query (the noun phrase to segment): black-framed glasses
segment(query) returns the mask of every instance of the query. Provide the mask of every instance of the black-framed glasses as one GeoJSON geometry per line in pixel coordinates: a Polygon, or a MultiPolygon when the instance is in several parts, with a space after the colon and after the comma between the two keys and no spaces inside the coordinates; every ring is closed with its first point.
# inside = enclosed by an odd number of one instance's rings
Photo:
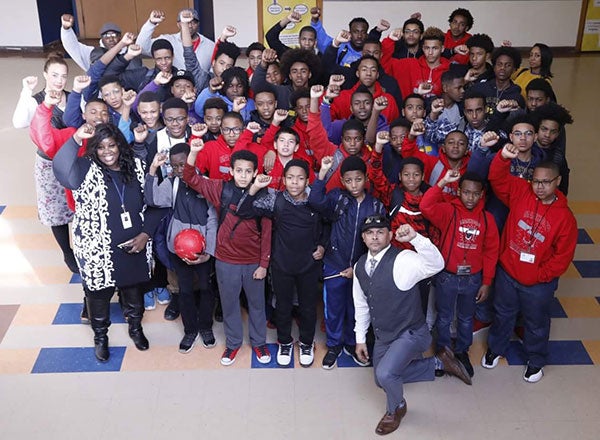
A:
{"type": "Polygon", "coordinates": [[[243,131],[243,127],[221,127],[221,132],[224,134],[239,134],[243,131]]]}
{"type": "Polygon", "coordinates": [[[543,180],[533,179],[531,182],[533,186],[538,186],[547,187],[553,182],[558,179],[559,175],[554,178],[549,180],[543,180]]]}

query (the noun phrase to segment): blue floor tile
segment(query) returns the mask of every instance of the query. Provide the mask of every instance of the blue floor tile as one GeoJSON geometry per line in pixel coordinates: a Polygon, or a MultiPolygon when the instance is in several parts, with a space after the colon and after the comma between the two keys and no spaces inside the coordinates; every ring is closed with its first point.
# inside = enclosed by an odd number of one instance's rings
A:
{"type": "Polygon", "coordinates": [[[72,274],[71,278],[69,282],[71,284],[79,284],[82,282],[80,274],[72,274]]]}
{"type": "Polygon", "coordinates": [[[581,228],[579,229],[578,230],[578,235],[577,244],[594,244],[594,242],[585,229],[581,228]]]}
{"type": "Polygon", "coordinates": [[[42,348],[32,370],[34,374],[45,373],[89,372],[120,371],[126,347],[116,347],[112,346],[109,348],[110,356],[108,362],[103,363],[98,361],[95,357],[93,347],[46,348],[42,348]]]}
{"type": "Polygon", "coordinates": [[[271,354],[271,361],[267,364],[263,364],[258,361],[254,352],[252,350],[251,359],[251,368],[263,369],[276,368],[294,368],[294,352],[292,349],[292,361],[288,367],[282,367],[278,365],[276,360],[278,348],[278,344],[274,343],[269,343],[271,344],[266,344],[271,354]]]}
{"type": "Polygon", "coordinates": [[[600,277],[600,261],[573,261],[573,263],[580,274],[584,278],[596,278],[600,277]]]}
{"type": "MultiPolygon", "coordinates": [[[[548,365],[592,365],[594,364],[581,341],[549,341],[549,350],[548,365]]],[[[521,341],[511,341],[506,356],[507,362],[511,365],[526,365],[526,357],[521,341]]]]}
{"type": "Polygon", "coordinates": [[[568,317],[561,304],[558,298],[554,297],[550,306],[550,310],[551,318],[568,318],[568,317]]]}
{"type": "MultiPolygon", "coordinates": [[[[59,307],[52,323],[54,325],[81,324],[80,315],[82,308],[82,303],[62,303],[59,307]]],[[[110,319],[112,323],[121,324],[126,323],[121,308],[118,303],[110,303],[110,319]]]]}
{"type": "Polygon", "coordinates": [[[6,207],[6,205],[0,205],[0,215],[1,215],[6,207]]]}

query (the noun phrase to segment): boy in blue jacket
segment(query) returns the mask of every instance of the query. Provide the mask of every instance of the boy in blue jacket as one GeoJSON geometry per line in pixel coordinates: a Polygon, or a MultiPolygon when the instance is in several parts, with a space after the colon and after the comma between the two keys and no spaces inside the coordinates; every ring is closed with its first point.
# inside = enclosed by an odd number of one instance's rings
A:
{"type": "Polygon", "coordinates": [[[309,196],[309,204],[325,218],[332,222],[330,240],[324,256],[324,291],[325,319],[328,350],[323,359],[322,364],[323,369],[333,369],[343,349],[359,366],[369,365],[359,360],[355,353],[354,312],[352,289],[353,266],[366,251],[359,229],[365,218],[377,214],[386,215],[383,203],[365,191],[365,186],[367,179],[367,166],[361,158],[354,156],[349,156],[342,162],[340,170],[344,189],[335,188],[327,194],[325,176],[333,164],[333,157],[327,156],[322,159],[319,177],[314,183],[309,196]]]}

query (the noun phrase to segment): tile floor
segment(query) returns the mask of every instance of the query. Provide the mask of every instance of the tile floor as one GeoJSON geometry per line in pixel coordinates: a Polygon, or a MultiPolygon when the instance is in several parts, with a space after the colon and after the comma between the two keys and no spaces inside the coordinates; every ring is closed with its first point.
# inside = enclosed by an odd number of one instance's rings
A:
{"type": "MultiPolygon", "coordinates": [[[[41,73],[42,59],[0,58],[0,88],[6,104],[0,107],[0,134],[4,159],[0,163],[0,419],[0,439],[99,439],[228,438],[353,439],[377,438],[373,430],[384,410],[384,394],[373,384],[372,369],[353,367],[350,358],[340,357],[340,367],[328,372],[319,367],[324,351],[324,334],[319,333],[314,367],[282,369],[258,364],[245,345],[233,366],[225,368],[218,364],[224,340],[221,323],[214,326],[219,345],[210,351],[198,345],[188,356],[177,353],[177,344],[182,335],[181,322],[166,322],[162,317],[164,305],[144,315],[144,326],[152,348],[142,353],[133,348],[117,305],[113,310],[110,333],[111,361],[103,365],[94,361],[90,328],[77,323],[82,289],[61,262],[60,253],[48,229],[37,222],[33,181],[34,149],[25,130],[13,130],[10,121],[23,76],[41,73]]],[[[532,386],[521,379],[523,361],[519,342],[515,341],[500,367],[490,372],[476,366],[472,388],[450,378],[405,386],[409,411],[400,428],[391,438],[442,439],[597,439],[600,421],[600,210],[598,175],[600,152],[594,130],[598,123],[600,55],[556,59],[554,84],[560,101],[572,111],[576,123],[568,129],[570,166],[572,170],[570,204],[578,220],[580,231],[575,260],[561,281],[553,308],[551,358],[544,380],[532,386]]],[[[485,332],[477,336],[471,352],[475,364],[485,349],[485,332]]],[[[269,331],[269,342],[275,342],[275,331],[269,331]]]]}

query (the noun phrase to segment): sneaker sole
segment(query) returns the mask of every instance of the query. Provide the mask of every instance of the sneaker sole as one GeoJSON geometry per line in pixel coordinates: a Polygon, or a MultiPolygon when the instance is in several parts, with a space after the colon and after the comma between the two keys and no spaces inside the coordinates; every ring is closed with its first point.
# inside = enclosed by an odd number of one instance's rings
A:
{"type": "Polygon", "coordinates": [[[170,303],[170,299],[166,300],[163,300],[157,299],[158,304],[162,305],[166,305],[170,303]]]}
{"type": "Polygon", "coordinates": [[[331,365],[327,365],[323,364],[322,367],[322,368],[326,370],[330,370],[337,366],[337,359],[336,362],[335,362],[331,365]]]}
{"type": "Polygon", "coordinates": [[[224,366],[228,366],[232,365],[235,361],[235,359],[229,359],[225,360],[225,358],[221,358],[221,359],[220,363],[224,366]]]}
{"type": "Polygon", "coordinates": [[[271,357],[265,358],[259,358],[257,355],[256,357],[257,361],[262,364],[269,364],[271,361],[271,357]]]}
{"type": "Polygon", "coordinates": [[[192,344],[188,349],[185,349],[179,348],[179,352],[183,354],[185,354],[189,353],[193,349],[197,342],[199,338],[199,335],[197,335],[192,344]]]}
{"type": "Polygon", "coordinates": [[[216,346],[216,340],[214,343],[210,344],[208,344],[203,341],[202,343],[203,347],[208,349],[213,348],[216,346]]]}
{"type": "Polygon", "coordinates": [[[144,309],[147,311],[155,310],[156,309],[156,305],[152,306],[144,306],[144,309]]]}
{"type": "Polygon", "coordinates": [[[541,371],[533,375],[531,375],[528,379],[524,374],[522,379],[528,383],[536,383],[540,381],[543,377],[543,370],[539,370],[541,371]]]}
{"type": "Polygon", "coordinates": [[[344,353],[351,357],[355,364],[356,364],[361,367],[366,367],[370,366],[370,362],[365,363],[363,362],[362,362],[353,355],[344,347],[343,350],[344,353]]]}
{"type": "Polygon", "coordinates": [[[312,366],[314,362],[314,360],[307,364],[303,364],[305,363],[300,362],[300,366],[304,368],[308,368],[312,366]]]}
{"type": "Polygon", "coordinates": [[[485,360],[485,354],[482,358],[481,362],[481,366],[487,369],[491,369],[495,368],[498,364],[499,360],[501,356],[496,356],[491,364],[487,364],[485,360]]]}

